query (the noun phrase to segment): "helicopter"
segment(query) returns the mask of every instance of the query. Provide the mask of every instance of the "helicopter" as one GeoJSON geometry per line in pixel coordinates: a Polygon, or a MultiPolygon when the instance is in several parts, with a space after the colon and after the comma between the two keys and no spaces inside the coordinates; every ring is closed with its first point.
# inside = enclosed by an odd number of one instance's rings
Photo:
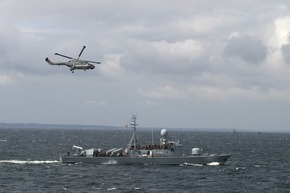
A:
{"type": "Polygon", "coordinates": [[[101,62],[91,61],[85,60],[81,60],[79,59],[83,52],[86,47],[87,46],[83,46],[83,47],[77,59],[67,56],[57,53],[54,54],[65,58],[72,59],[67,62],[63,62],[55,63],[50,60],[51,59],[46,58],[45,60],[48,64],[52,65],[56,65],[61,66],[59,65],[64,65],[70,68],[71,72],[74,73],[74,70],[83,70],[85,71],[90,69],[92,70],[96,67],[90,63],[101,64],[101,62]]]}

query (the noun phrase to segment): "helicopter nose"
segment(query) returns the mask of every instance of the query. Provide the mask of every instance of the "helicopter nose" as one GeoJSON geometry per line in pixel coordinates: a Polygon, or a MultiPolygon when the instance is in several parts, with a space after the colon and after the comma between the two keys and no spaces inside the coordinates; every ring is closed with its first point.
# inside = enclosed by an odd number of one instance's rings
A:
{"type": "Polygon", "coordinates": [[[93,65],[91,65],[90,68],[93,69],[96,67],[93,65]]]}

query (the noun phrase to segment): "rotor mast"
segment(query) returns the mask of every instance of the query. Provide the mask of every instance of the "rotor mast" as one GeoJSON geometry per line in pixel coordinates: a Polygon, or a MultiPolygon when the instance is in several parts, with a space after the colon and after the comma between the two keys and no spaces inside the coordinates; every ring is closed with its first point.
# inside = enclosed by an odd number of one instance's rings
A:
{"type": "Polygon", "coordinates": [[[83,52],[86,47],[87,46],[83,46],[83,47],[78,57],[78,61],[83,52]]]}

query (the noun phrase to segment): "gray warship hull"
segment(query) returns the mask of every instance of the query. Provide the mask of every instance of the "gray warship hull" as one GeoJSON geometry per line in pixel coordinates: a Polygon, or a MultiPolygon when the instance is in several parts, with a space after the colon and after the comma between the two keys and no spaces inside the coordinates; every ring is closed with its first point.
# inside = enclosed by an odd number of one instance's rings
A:
{"type": "Polygon", "coordinates": [[[93,148],[84,150],[82,147],[74,145],[72,149],[75,150],[75,153],[68,152],[64,155],[59,158],[62,163],[79,163],[102,164],[140,164],[169,165],[196,164],[205,165],[213,163],[217,163],[219,165],[224,165],[231,155],[232,154],[204,154],[200,148],[193,148],[190,155],[185,156],[185,155],[181,150],[182,145],[177,141],[172,141],[168,140],[168,132],[166,129],[162,129],[161,132],[160,144],[152,144],[141,146],[136,142],[138,142],[138,138],[136,134],[136,115],[133,115],[131,119],[131,126],[133,130],[133,134],[127,148],[114,148],[109,150],[105,150],[101,148],[93,148]]]}
{"type": "Polygon", "coordinates": [[[174,157],[82,157],[64,156],[60,157],[60,161],[63,163],[79,163],[100,164],[142,164],[147,165],[145,164],[152,165],[181,165],[185,164],[192,165],[196,164],[205,165],[213,163],[218,163],[218,165],[224,165],[231,155],[232,154],[223,154],[219,155],[212,155],[204,156],[206,155],[196,156],[174,157]]]}

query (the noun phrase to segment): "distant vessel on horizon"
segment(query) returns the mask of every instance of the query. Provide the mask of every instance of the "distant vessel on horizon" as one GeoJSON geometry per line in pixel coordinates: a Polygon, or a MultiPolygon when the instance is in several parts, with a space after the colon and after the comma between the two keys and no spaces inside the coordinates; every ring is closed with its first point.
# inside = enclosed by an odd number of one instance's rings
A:
{"type": "Polygon", "coordinates": [[[232,133],[233,134],[237,133],[237,132],[235,128],[233,128],[232,133]]]}

